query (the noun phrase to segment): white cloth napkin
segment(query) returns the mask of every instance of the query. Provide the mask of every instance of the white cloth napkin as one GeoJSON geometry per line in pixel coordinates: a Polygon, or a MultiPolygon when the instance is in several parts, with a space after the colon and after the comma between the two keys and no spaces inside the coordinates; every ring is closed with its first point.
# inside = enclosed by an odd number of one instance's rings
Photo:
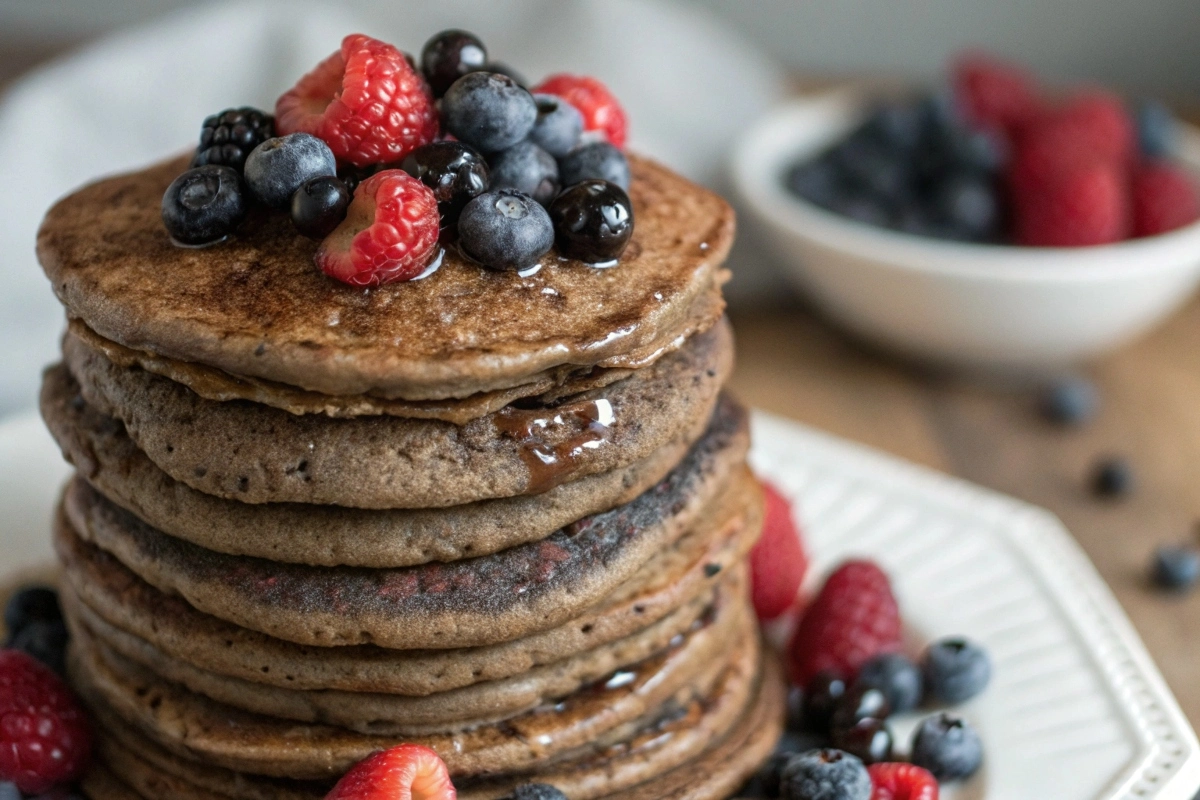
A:
{"type": "Polygon", "coordinates": [[[551,72],[569,71],[600,76],[622,100],[631,117],[631,145],[700,181],[718,182],[729,142],[744,125],[784,92],[780,69],[702,11],[662,0],[441,0],[426,2],[356,0],[335,5],[289,2],[233,2],[193,7],[104,39],[17,82],[0,105],[0,351],[0,415],[33,405],[41,367],[54,360],[63,316],[34,257],[34,236],[42,214],[55,198],[97,176],[127,170],[192,146],[203,117],[227,107],[249,104],[271,109],[277,96],[337,46],[347,32],[366,32],[416,53],[428,35],[448,27],[466,27],[482,37],[494,58],[508,63],[534,81],[551,72]]]}

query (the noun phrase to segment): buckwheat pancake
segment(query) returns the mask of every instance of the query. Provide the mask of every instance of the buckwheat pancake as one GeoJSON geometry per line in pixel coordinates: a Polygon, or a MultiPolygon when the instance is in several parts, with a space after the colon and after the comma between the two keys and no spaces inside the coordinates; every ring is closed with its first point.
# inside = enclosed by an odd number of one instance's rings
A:
{"type": "MultiPolygon", "coordinates": [[[[664,703],[710,702],[727,694],[732,703],[730,724],[748,703],[758,676],[760,653],[758,630],[745,626],[734,641],[706,636],[711,627],[690,634],[680,647],[648,661],[597,690],[585,689],[550,707],[461,733],[406,737],[406,741],[427,746],[438,752],[455,778],[484,777],[528,770],[621,742],[658,718],[664,703]],[[728,661],[716,655],[732,653],[728,661]]],[[[92,706],[108,708],[158,744],[177,755],[232,770],[273,777],[312,780],[334,779],[370,753],[400,743],[393,737],[366,735],[330,726],[302,724],[242,712],[193,693],[119,657],[108,659],[97,652],[84,637],[72,641],[69,660],[73,683],[92,706]]]]}
{"type": "Polygon", "coordinates": [[[183,157],[141,171],[100,181],[63,198],[48,213],[38,234],[38,258],[70,316],[79,318],[101,336],[131,348],[332,395],[372,394],[418,400],[459,397],[531,383],[564,366],[642,367],[715,319],[695,319],[694,308],[719,293],[722,264],[734,236],[734,213],[722,199],[646,159],[631,157],[632,180],[629,192],[637,222],[632,240],[615,269],[595,269],[548,254],[534,276],[485,270],[449,250],[439,270],[426,279],[363,291],[326,278],[312,264],[316,243],[297,234],[286,216],[254,212],[236,236],[212,248],[191,249],[174,246],[162,224],[160,206],[164,190],[188,164],[183,157]]]}
{"type": "Polygon", "coordinates": [[[195,610],[181,598],[161,593],[132,574],[111,555],[72,536],[55,542],[64,567],[63,598],[65,607],[83,606],[106,624],[145,641],[167,655],[215,673],[286,688],[381,692],[423,696],[520,675],[603,647],[673,618],[679,631],[705,611],[721,594],[745,592],[746,566],[740,562],[756,537],[751,535],[713,543],[682,569],[651,561],[644,570],[658,579],[634,578],[641,589],[619,591],[604,604],[559,627],[523,638],[495,645],[444,650],[398,651],[367,645],[326,648],[299,645],[254,632],[195,610]]]}
{"type": "Polygon", "coordinates": [[[431,508],[523,494],[536,494],[576,478],[629,466],[673,441],[693,442],[701,435],[732,365],[732,336],[724,321],[669,355],[613,385],[583,393],[548,408],[520,409],[511,406],[462,426],[439,421],[380,416],[336,420],[317,415],[300,416],[246,401],[217,402],[204,399],[182,385],[143,370],[121,369],[96,352],[75,347],[69,337],[64,343],[64,359],[89,405],[123,422],[131,438],[164,472],[202,492],[247,503],[296,502],[366,508],[431,508]]]}
{"type": "MultiPolygon", "coordinates": [[[[439,509],[353,509],[303,504],[245,504],[202,493],[165,475],[128,437],[122,424],[87,407],[66,369],[52,368],[45,376],[41,401],[42,417],[67,458],[94,489],[159,530],[202,547],[224,553],[319,566],[398,567],[484,555],[542,538],[579,519],[629,502],[661,480],[685,456],[686,442],[671,443],[631,466],[565,483],[536,496],[522,495],[439,509]]],[[[707,430],[694,447],[714,449],[740,461],[748,449],[749,437],[746,411],[727,397],[720,398],[707,430]]]]}
{"type": "MultiPolygon", "coordinates": [[[[689,713],[637,735],[633,745],[621,743],[611,756],[600,755],[504,781],[494,781],[458,788],[457,795],[464,800],[493,800],[508,795],[514,784],[526,781],[550,782],[577,800],[598,800],[605,797],[634,797],[638,800],[720,800],[732,796],[768,755],[781,733],[784,683],[774,659],[769,658],[751,705],[725,736],[714,737],[709,746],[691,759],[680,757],[708,726],[704,715],[689,713]],[[664,770],[672,761],[679,765],[664,770]]],[[[109,713],[97,743],[100,763],[84,778],[84,787],[91,800],[155,800],[166,797],[179,800],[322,800],[331,783],[264,779],[200,765],[167,752],[109,713]],[[116,779],[109,767],[123,775],[116,779]],[[129,787],[139,786],[140,794],[129,787]]]]}

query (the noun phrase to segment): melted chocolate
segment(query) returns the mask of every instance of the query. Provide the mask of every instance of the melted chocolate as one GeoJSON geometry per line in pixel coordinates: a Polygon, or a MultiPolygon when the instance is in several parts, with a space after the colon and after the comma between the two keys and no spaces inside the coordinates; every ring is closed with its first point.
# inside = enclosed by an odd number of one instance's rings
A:
{"type": "Polygon", "coordinates": [[[530,473],[526,494],[540,494],[566,481],[576,470],[585,451],[598,449],[609,443],[611,427],[615,419],[612,405],[606,398],[573,403],[550,409],[522,410],[510,406],[502,410],[497,417],[496,426],[502,433],[516,440],[521,446],[520,454],[530,473]]]}

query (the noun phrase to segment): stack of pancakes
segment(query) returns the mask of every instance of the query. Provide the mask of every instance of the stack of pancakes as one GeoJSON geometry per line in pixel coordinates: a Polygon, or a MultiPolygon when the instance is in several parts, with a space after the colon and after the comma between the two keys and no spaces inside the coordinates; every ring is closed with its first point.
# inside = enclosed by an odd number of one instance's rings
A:
{"type": "Polygon", "coordinates": [[[499,798],[523,781],[553,782],[571,797],[720,798],[732,793],[770,750],[781,725],[781,681],[760,647],[743,560],[761,530],[762,496],[746,466],[747,414],[721,390],[732,364],[732,342],[720,292],[734,221],[724,201],[652,163],[633,158],[634,239],[617,267],[601,270],[549,256],[536,274],[490,273],[449,252],[438,272],[422,280],[363,291],[335,283],[312,267],[313,243],[296,236],[287,219],[260,211],[234,240],[200,251],[173,245],[159,221],[159,199],[183,161],[89,185],[52,208],[39,235],[39,256],[70,318],[61,364],[46,372],[42,414],[77,473],[63,495],[54,538],[64,569],[63,601],[72,633],[70,676],[97,720],[98,755],[84,786],[91,798],[318,799],[359,759],[402,741],[428,745],[444,758],[461,796],[499,798]]]}

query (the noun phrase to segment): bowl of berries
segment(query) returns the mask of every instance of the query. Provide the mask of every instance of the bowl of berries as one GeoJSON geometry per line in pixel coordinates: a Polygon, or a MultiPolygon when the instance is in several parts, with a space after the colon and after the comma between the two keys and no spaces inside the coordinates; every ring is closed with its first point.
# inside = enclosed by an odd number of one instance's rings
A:
{"type": "Polygon", "coordinates": [[[1038,371],[1098,356],[1137,337],[1184,303],[1200,280],[1200,132],[1172,118],[1162,105],[1149,101],[1129,103],[1102,89],[1047,92],[1021,69],[975,54],[957,60],[948,89],[888,95],[855,87],[797,99],[773,111],[746,131],[733,156],[733,180],[744,210],[796,284],[821,311],[853,333],[888,350],[925,361],[967,368],[1038,371]]]}

